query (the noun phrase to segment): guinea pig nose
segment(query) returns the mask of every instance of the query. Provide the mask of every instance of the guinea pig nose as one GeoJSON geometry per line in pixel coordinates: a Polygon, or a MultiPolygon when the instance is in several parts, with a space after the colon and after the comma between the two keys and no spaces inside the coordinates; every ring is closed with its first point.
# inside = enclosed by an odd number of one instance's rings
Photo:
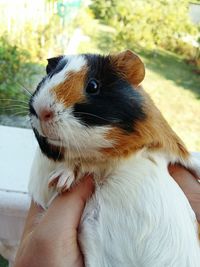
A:
{"type": "Polygon", "coordinates": [[[52,110],[48,109],[42,109],[40,112],[39,116],[40,120],[44,121],[48,121],[52,119],[53,119],[54,115],[54,112],[52,110]]]}

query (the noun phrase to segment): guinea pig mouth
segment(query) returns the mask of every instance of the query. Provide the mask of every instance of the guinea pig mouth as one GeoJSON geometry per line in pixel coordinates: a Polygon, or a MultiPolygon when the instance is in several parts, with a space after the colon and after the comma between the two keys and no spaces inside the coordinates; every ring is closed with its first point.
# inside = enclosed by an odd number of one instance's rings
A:
{"type": "Polygon", "coordinates": [[[39,133],[34,127],[33,130],[39,145],[41,150],[49,159],[53,159],[55,161],[62,161],[64,158],[64,147],[62,147],[61,142],[62,141],[55,140],[49,141],[52,140],[48,138],[39,134],[39,133]]]}
{"type": "Polygon", "coordinates": [[[44,138],[49,142],[52,144],[60,146],[62,141],[57,135],[51,132],[43,130],[43,127],[42,130],[42,134],[39,135],[44,138]]]}
{"type": "Polygon", "coordinates": [[[60,139],[55,139],[47,137],[46,137],[49,143],[56,146],[62,146],[62,140],[60,139]]]}
{"type": "Polygon", "coordinates": [[[59,139],[53,138],[51,138],[47,136],[45,137],[50,141],[55,142],[53,141],[58,142],[60,142],[62,140],[58,138],[59,139]]]}
{"type": "Polygon", "coordinates": [[[49,125],[47,125],[40,123],[41,127],[41,129],[43,136],[47,138],[51,141],[51,140],[54,141],[58,141],[61,139],[58,136],[58,134],[56,134],[55,127],[53,127],[49,125]]]}

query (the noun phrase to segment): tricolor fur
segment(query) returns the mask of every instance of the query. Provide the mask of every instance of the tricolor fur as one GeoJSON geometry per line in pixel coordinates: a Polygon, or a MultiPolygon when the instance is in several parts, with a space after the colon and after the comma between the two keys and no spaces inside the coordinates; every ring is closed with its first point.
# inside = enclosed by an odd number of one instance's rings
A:
{"type": "Polygon", "coordinates": [[[171,162],[178,162],[200,175],[200,163],[196,158],[191,156],[178,136],[174,133],[150,98],[140,85],[145,75],[144,65],[138,56],[130,51],[126,51],[116,55],[103,56],[86,54],[73,56],[62,56],[48,60],[47,75],[40,83],[30,101],[30,115],[33,129],[40,147],[37,153],[32,169],[30,184],[30,192],[34,200],[44,207],[48,206],[57,193],[69,188],[86,173],[92,173],[96,182],[96,190],[91,200],[87,203],[80,227],[80,240],[87,267],[110,267],[118,266],[157,267],[165,266],[178,267],[198,267],[200,260],[200,251],[195,216],[186,198],[178,186],[168,174],[167,166],[171,162]]]}

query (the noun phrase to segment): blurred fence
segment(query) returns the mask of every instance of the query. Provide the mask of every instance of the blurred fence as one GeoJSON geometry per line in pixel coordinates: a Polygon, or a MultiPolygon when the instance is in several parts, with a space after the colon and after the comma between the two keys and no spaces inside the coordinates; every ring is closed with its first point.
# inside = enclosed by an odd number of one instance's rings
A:
{"type": "Polygon", "coordinates": [[[17,0],[0,0],[0,36],[6,36],[12,45],[16,45],[30,52],[33,58],[41,59],[45,55],[47,57],[53,54],[57,54],[65,52],[72,35],[74,34],[74,29],[71,23],[76,15],[81,6],[82,0],[17,0]]]}
{"type": "MultiPolygon", "coordinates": [[[[40,46],[44,46],[47,38],[44,33],[44,29],[49,22],[51,18],[57,11],[56,1],[35,0],[31,1],[32,0],[0,0],[0,36],[7,36],[12,44],[15,45],[15,44],[22,48],[34,50],[31,43],[40,43],[40,46]],[[40,31],[40,36],[37,35],[40,31]]],[[[58,19],[58,23],[62,24],[62,18],[58,19]]],[[[32,45],[36,47],[36,44],[32,45]]]]}
{"type": "Polygon", "coordinates": [[[0,3],[0,21],[1,28],[1,32],[3,28],[5,30],[9,33],[14,33],[23,31],[24,26],[28,23],[32,22],[32,24],[36,27],[42,24],[46,24],[51,16],[57,12],[57,10],[56,5],[54,1],[36,0],[32,1],[28,0],[19,0],[15,1],[11,0],[1,0],[0,3]]]}

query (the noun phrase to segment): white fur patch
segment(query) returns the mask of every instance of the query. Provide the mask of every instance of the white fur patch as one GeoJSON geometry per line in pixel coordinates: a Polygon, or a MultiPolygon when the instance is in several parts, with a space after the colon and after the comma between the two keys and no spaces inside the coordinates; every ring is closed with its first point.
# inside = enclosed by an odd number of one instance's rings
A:
{"type": "Polygon", "coordinates": [[[71,56],[65,56],[64,59],[66,58],[68,62],[67,65],[67,72],[71,72],[70,71],[76,72],[81,71],[81,70],[86,64],[87,63],[85,58],[83,56],[79,55],[73,55],[71,56]]]}
{"type": "Polygon", "coordinates": [[[57,192],[54,191],[54,189],[48,187],[48,180],[50,173],[52,173],[55,169],[57,165],[57,163],[48,159],[47,157],[43,155],[40,149],[38,148],[36,152],[32,166],[30,175],[29,190],[30,195],[33,197],[33,200],[44,208],[46,208],[49,200],[57,195],[57,192]]]}
{"type": "Polygon", "coordinates": [[[78,157],[86,158],[87,157],[91,158],[91,156],[95,157],[99,149],[106,148],[114,146],[113,145],[112,141],[107,140],[105,136],[109,132],[110,128],[109,126],[98,126],[88,127],[82,124],[78,119],[74,117],[70,111],[70,109],[66,109],[64,114],[61,117],[62,121],[59,124],[59,129],[58,131],[60,136],[63,141],[64,146],[68,148],[68,152],[75,155],[71,155],[71,158],[78,157]]]}
{"type": "Polygon", "coordinates": [[[81,70],[87,63],[84,57],[79,55],[75,55],[73,56],[67,56],[60,60],[62,60],[65,58],[67,59],[67,63],[65,67],[62,70],[51,77],[47,78],[44,83],[41,87],[38,92],[35,96],[33,100],[33,106],[37,114],[41,109],[45,108],[49,108],[55,105],[56,103],[55,97],[53,91],[54,88],[65,81],[67,78],[68,73],[72,72],[77,72],[81,70]]]}
{"type": "Polygon", "coordinates": [[[187,199],[175,181],[170,177],[167,167],[168,163],[163,155],[158,153],[153,153],[150,155],[143,150],[136,155],[128,159],[121,162],[109,176],[103,185],[97,187],[94,195],[87,205],[81,222],[80,233],[80,239],[85,260],[87,267],[113,267],[117,266],[132,267],[162,267],[166,266],[173,267],[198,267],[200,262],[200,252],[195,215],[190,206],[187,199]],[[153,159],[155,163],[150,160],[149,156],[153,159]]]}
{"type": "MultiPolygon", "coordinates": [[[[114,267],[118,266],[131,267],[160,267],[164,266],[175,267],[199,267],[200,257],[200,252],[195,215],[190,206],[187,199],[179,187],[169,174],[167,169],[168,163],[166,156],[160,153],[150,153],[143,149],[128,159],[114,162],[110,162],[106,161],[101,164],[93,163],[82,165],[82,171],[87,172],[95,171],[96,189],[94,194],[87,204],[80,224],[79,238],[84,255],[86,267],[114,267]]],[[[35,201],[44,207],[48,206],[57,193],[48,188],[48,178],[50,173],[58,167],[58,163],[49,160],[38,151],[35,162],[33,166],[29,190],[35,201]]]]}

